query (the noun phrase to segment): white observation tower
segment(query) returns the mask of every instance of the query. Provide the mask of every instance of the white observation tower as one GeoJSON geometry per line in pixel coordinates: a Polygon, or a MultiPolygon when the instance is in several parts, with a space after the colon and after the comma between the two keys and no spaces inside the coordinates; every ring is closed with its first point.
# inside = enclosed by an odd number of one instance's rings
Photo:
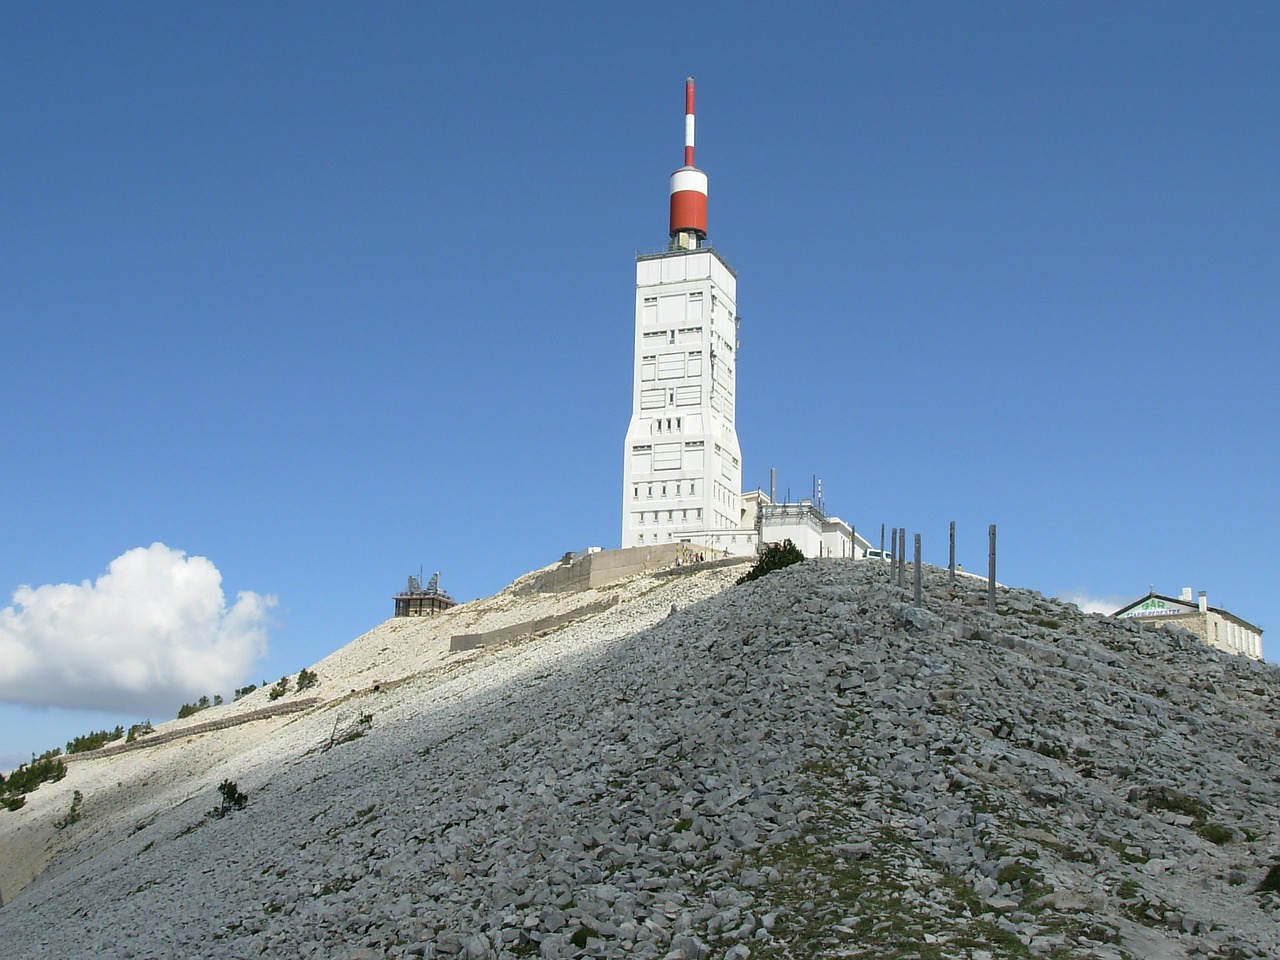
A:
{"type": "Polygon", "coordinates": [[[670,176],[670,241],[665,252],[637,255],[633,408],[624,453],[622,548],[686,542],[718,553],[747,554],[755,552],[754,529],[742,529],[741,458],[735,426],[735,375],[738,340],[735,273],[707,242],[707,175],[694,166],[694,80],[689,77],[685,87],[685,163],[670,176]]]}

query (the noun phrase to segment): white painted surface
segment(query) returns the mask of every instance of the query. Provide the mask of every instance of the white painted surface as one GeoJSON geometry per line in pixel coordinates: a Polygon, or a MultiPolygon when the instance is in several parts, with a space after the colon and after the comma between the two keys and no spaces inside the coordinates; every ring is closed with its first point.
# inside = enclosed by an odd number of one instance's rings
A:
{"type": "Polygon", "coordinates": [[[738,555],[755,552],[755,531],[741,528],[741,455],[735,427],[736,346],[737,342],[736,277],[711,250],[704,249],[639,259],[637,265],[633,395],[633,411],[625,443],[622,524],[622,547],[685,541],[738,555]]]}
{"type": "Polygon", "coordinates": [[[692,191],[706,195],[708,191],[708,179],[706,173],[696,168],[680,168],[671,175],[670,186],[670,193],[675,193],[685,191],[692,191]]]}

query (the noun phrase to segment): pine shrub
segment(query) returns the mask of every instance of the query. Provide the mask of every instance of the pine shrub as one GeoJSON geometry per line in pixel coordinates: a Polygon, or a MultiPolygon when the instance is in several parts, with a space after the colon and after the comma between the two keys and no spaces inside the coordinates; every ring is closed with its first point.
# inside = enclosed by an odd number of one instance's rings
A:
{"type": "Polygon", "coordinates": [[[207,816],[214,818],[222,818],[232,811],[244,808],[247,802],[247,795],[240,791],[235,782],[225,778],[218,788],[221,799],[220,804],[208,811],[207,816]]]}
{"type": "Polygon", "coordinates": [[[805,559],[803,553],[788,539],[779,544],[768,544],[761,550],[756,564],[736,582],[742,584],[759,578],[776,570],[801,562],[805,559]]]}

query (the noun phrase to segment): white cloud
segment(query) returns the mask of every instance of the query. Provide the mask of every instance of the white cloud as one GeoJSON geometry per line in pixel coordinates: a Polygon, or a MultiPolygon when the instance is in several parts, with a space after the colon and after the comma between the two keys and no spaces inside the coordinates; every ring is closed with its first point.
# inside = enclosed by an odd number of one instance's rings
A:
{"type": "Polygon", "coordinates": [[[1082,590],[1058,594],[1058,599],[1074,604],[1079,607],[1082,612],[1110,615],[1132,600],[1132,597],[1122,597],[1114,595],[1104,596],[1093,596],[1082,590]]]}
{"type": "Polygon", "coordinates": [[[97,709],[144,714],[172,708],[180,700],[233,689],[266,652],[268,613],[276,599],[242,590],[228,610],[218,569],[205,557],[190,557],[159,542],[130,550],[111,562],[106,573],[93,582],[18,587],[11,606],[0,610],[0,701],[29,705],[97,709]]]}

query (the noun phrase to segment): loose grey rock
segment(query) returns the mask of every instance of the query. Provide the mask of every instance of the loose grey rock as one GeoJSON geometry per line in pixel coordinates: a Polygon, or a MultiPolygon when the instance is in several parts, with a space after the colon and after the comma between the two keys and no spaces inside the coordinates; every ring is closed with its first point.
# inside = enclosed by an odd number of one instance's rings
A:
{"type": "Polygon", "coordinates": [[[110,756],[75,759],[65,780],[39,788],[20,812],[0,811],[0,928],[8,957],[459,957],[745,958],[765,950],[793,956],[919,956],[922,945],[971,960],[1006,956],[1013,941],[1037,956],[1280,956],[1276,895],[1255,892],[1280,850],[1280,764],[1275,757],[1280,681],[1275,668],[1212,651],[1191,637],[1094,616],[1029,591],[1001,590],[1000,615],[986,614],[985,582],[926,568],[922,606],[907,605],[880,563],[807,561],[738,587],[735,566],[638,577],[582,596],[511,590],[419,622],[389,621],[315,666],[323,681],[316,702],[286,715],[247,717],[260,703],[226,705],[228,723],[110,756]],[[248,806],[217,821],[204,816],[225,777],[247,792],[248,806]],[[449,651],[452,634],[512,636],[481,650],[449,651]],[[72,831],[53,828],[78,788],[86,814],[72,831]],[[361,736],[335,745],[332,734],[365,714],[373,718],[361,736]],[[557,625],[522,634],[521,624],[557,625]]]}

